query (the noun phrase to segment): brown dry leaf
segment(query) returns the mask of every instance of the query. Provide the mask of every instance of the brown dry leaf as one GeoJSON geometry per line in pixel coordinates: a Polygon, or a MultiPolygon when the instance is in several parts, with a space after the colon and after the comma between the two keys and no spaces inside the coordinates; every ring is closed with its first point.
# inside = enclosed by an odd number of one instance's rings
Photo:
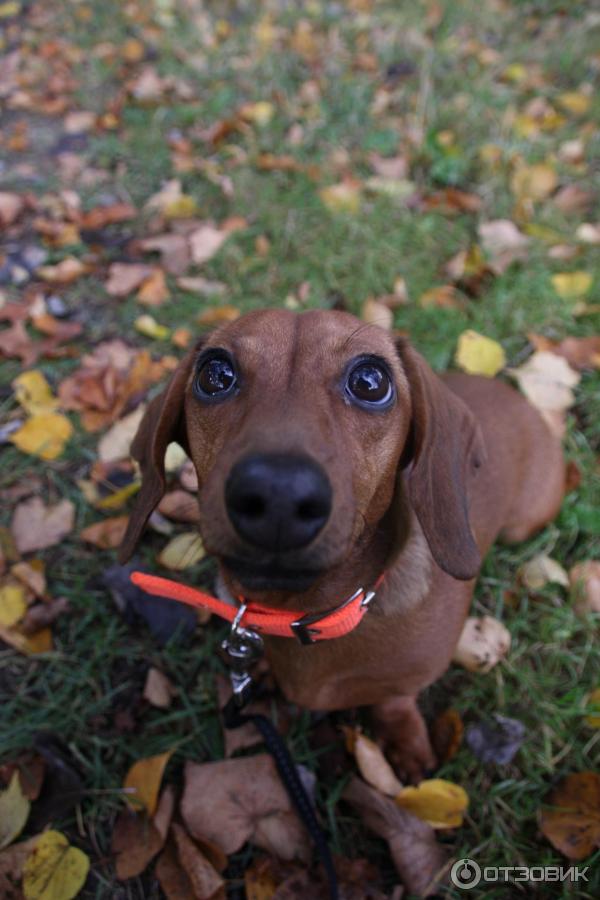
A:
{"type": "Polygon", "coordinates": [[[556,188],[558,181],[558,176],[553,166],[547,163],[539,163],[531,165],[520,165],[515,169],[510,182],[511,189],[518,201],[525,202],[538,202],[546,199],[556,188]]]}
{"type": "Polygon", "coordinates": [[[362,304],[361,314],[361,318],[369,324],[376,325],[389,331],[393,326],[393,312],[388,306],[374,298],[369,298],[362,304]]]}
{"type": "Polygon", "coordinates": [[[197,323],[203,326],[214,326],[225,323],[235,321],[241,314],[239,309],[230,305],[224,305],[219,307],[214,307],[206,310],[199,314],[196,319],[197,323]]]}
{"type": "Polygon", "coordinates": [[[178,522],[191,523],[196,524],[199,520],[199,510],[197,498],[183,490],[175,490],[165,494],[161,500],[157,508],[160,513],[168,518],[178,522]]]}
{"type": "Polygon", "coordinates": [[[444,214],[452,215],[464,212],[476,212],[480,210],[482,206],[482,200],[478,195],[460,190],[452,187],[449,187],[433,193],[423,198],[423,208],[428,211],[435,210],[444,214]]]}
{"type": "Polygon", "coordinates": [[[345,728],[347,749],[354,755],[359,770],[365,781],[384,794],[393,797],[400,793],[403,786],[396,776],[390,764],[386,759],[380,747],[373,741],[368,738],[358,729],[345,728]]]}
{"type": "Polygon", "coordinates": [[[43,280],[51,284],[70,284],[84,275],[88,272],[88,266],[78,259],[74,257],[67,257],[55,265],[40,266],[36,272],[37,276],[43,280]]]}
{"type": "Polygon", "coordinates": [[[439,715],[433,722],[431,737],[436,756],[441,764],[453,758],[460,747],[463,739],[464,725],[459,712],[455,709],[449,708],[439,715]]]}
{"type": "Polygon", "coordinates": [[[173,752],[173,749],[161,754],[139,760],[131,766],[124,781],[124,787],[128,792],[126,798],[132,809],[137,810],[144,809],[152,817],[156,811],[158,795],[164,771],[173,752]]]}
{"type": "Polygon", "coordinates": [[[166,896],[167,900],[191,900],[194,896],[192,885],[185,870],[180,863],[174,841],[170,838],[165,848],[158,860],[155,869],[155,874],[163,891],[166,896]]]}
{"type": "Polygon", "coordinates": [[[171,539],[158,556],[157,561],[165,567],[175,571],[181,571],[194,565],[205,556],[205,552],[199,533],[194,531],[192,532],[184,532],[171,539]]]}
{"type": "Polygon", "coordinates": [[[24,585],[37,597],[44,598],[46,590],[45,565],[42,559],[34,559],[27,562],[21,561],[11,566],[11,574],[24,585]]]}
{"type": "Polygon", "coordinates": [[[80,533],[80,538],[84,541],[102,549],[114,549],[120,545],[124,536],[129,517],[125,515],[107,518],[86,527],[80,533]]]}
{"type": "Polygon", "coordinates": [[[10,358],[15,357],[20,358],[24,366],[28,366],[34,363],[42,351],[40,343],[32,340],[27,331],[22,321],[15,321],[6,329],[0,332],[0,354],[10,358]]]}
{"type": "Polygon", "coordinates": [[[24,200],[16,193],[0,191],[0,225],[6,227],[14,223],[25,207],[24,200]]]}
{"type": "Polygon", "coordinates": [[[542,335],[528,332],[528,338],[535,350],[552,352],[565,358],[572,367],[579,370],[590,368],[600,368],[600,336],[583,337],[583,338],[568,337],[559,342],[555,342],[542,335]]]}
{"type": "Polygon", "coordinates": [[[165,303],[169,298],[169,293],[164,272],[160,269],[156,269],[141,285],[136,296],[138,301],[145,306],[156,307],[165,303]]]}
{"type": "Polygon", "coordinates": [[[569,859],[576,861],[583,860],[600,846],[600,774],[589,771],[570,774],[552,791],[546,801],[547,807],[540,811],[540,827],[542,832],[552,845],[569,859]]]}
{"type": "Polygon", "coordinates": [[[526,259],[530,241],[528,237],[522,233],[512,221],[505,219],[501,219],[482,223],[477,227],[482,246],[490,261],[490,265],[495,273],[501,275],[513,262],[526,259]]]}
{"type": "Polygon", "coordinates": [[[45,653],[52,650],[52,631],[48,628],[43,628],[32,635],[26,635],[18,628],[5,628],[0,625],[0,639],[4,641],[24,655],[35,655],[45,653]]]}
{"type": "Polygon", "coordinates": [[[133,412],[116,422],[102,437],[98,445],[98,456],[101,461],[106,462],[124,459],[129,456],[131,444],[139,427],[145,411],[145,404],[142,404],[133,412]]]}
{"type": "Polygon", "coordinates": [[[173,824],[171,831],[173,836],[179,861],[188,876],[194,896],[198,900],[210,900],[225,884],[224,880],[194,842],[180,825],[173,824]]]}
{"type": "Polygon", "coordinates": [[[490,616],[485,616],[481,618],[473,617],[467,618],[453,656],[453,661],[469,670],[485,673],[490,671],[494,666],[504,658],[510,649],[511,639],[508,629],[496,619],[490,616]]]}
{"type": "Polygon", "coordinates": [[[435,893],[448,864],[446,851],[438,844],[433,829],[427,824],[408,812],[398,807],[394,800],[384,796],[354,777],[341,796],[356,809],[366,826],[388,842],[393,861],[407,892],[425,897],[435,893]]]}
{"type": "Polygon", "coordinates": [[[600,613],[600,561],[588,560],[579,563],[572,567],[569,573],[570,588],[575,610],[580,615],[585,615],[591,612],[600,613]]]}
{"type": "Polygon", "coordinates": [[[6,900],[20,900],[23,896],[19,886],[22,878],[23,867],[35,846],[39,836],[37,835],[27,840],[10,846],[0,852],[0,896],[6,900]]]}
{"type": "Polygon", "coordinates": [[[564,568],[555,560],[544,554],[538,554],[519,567],[517,574],[524,585],[531,590],[539,590],[549,583],[553,583],[568,587],[569,583],[569,578],[564,568]]]}
{"type": "Polygon", "coordinates": [[[0,766],[0,780],[7,784],[11,781],[13,773],[18,772],[21,788],[26,798],[31,801],[35,800],[39,796],[44,780],[46,765],[44,759],[39,755],[26,751],[15,761],[0,766]]]}
{"type": "Polygon", "coordinates": [[[120,298],[128,296],[153,274],[153,268],[147,264],[137,263],[113,263],[109,268],[109,278],[105,285],[106,292],[111,296],[120,298]]]}
{"type": "Polygon", "coordinates": [[[182,327],[174,330],[171,336],[171,340],[174,345],[181,349],[187,349],[193,337],[192,333],[189,329],[182,327]]]}
{"type": "Polygon", "coordinates": [[[158,669],[151,667],[148,671],[143,692],[143,697],[152,705],[158,708],[165,709],[170,708],[175,691],[175,688],[168,678],[158,669]]]}
{"type": "Polygon", "coordinates": [[[562,188],[557,192],[552,201],[556,207],[566,214],[583,212],[594,202],[595,196],[594,192],[585,189],[573,183],[562,188]]]}
{"type": "Polygon", "coordinates": [[[102,229],[111,224],[119,223],[130,220],[136,217],[137,213],[135,207],[128,203],[115,203],[107,205],[95,207],[87,212],[81,214],[78,218],[78,225],[80,229],[93,231],[102,229]]]}
{"type": "Polygon", "coordinates": [[[141,249],[145,251],[154,251],[159,253],[161,265],[167,273],[176,276],[182,275],[190,265],[191,255],[187,238],[183,235],[169,233],[146,238],[140,242],[141,249]]]}
{"type": "Polygon", "coordinates": [[[464,309],[465,305],[465,300],[453,285],[441,285],[432,288],[424,292],[419,298],[418,303],[421,308],[427,309],[432,307],[446,309],[464,309]]]}
{"type": "Polygon", "coordinates": [[[198,265],[200,265],[206,262],[216,255],[228,236],[228,232],[221,229],[210,223],[205,223],[190,233],[188,238],[192,261],[198,265]]]}
{"type": "Polygon", "coordinates": [[[117,879],[123,880],[140,875],[163,846],[164,840],[152,822],[145,813],[137,813],[130,810],[123,810],[119,815],[114,826],[111,842],[111,850],[115,857],[115,868],[117,879]]]}
{"type": "Polygon", "coordinates": [[[307,835],[296,814],[278,775],[272,758],[264,753],[255,756],[202,764],[187,762],[185,770],[185,785],[181,805],[181,812],[185,823],[192,836],[200,839],[205,838],[215,843],[227,854],[236,852],[247,840],[284,859],[300,858],[306,861],[309,851],[307,835]]]}
{"type": "Polygon", "coordinates": [[[62,454],[73,433],[73,426],[67,417],[59,413],[46,412],[33,415],[18,429],[9,436],[9,440],[21,451],[38,457],[45,460],[54,460],[62,454]]]}
{"type": "Polygon", "coordinates": [[[463,824],[463,818],[469,802],[468,796],[462,787],[451,782],[436,778],[421,781],[417,787],[406,786],[394,800],[400,807],[416,816],[436,829],[444,829],[458,827],[463,824]]]}
{"type": "Polygon", "coordinates": [[[51,648],[44,643],[51,643],[51,633],[49,627],[58,617],[69,610],[70,606],[67,597],[58,597],[30,606],[20,624],[19,629],[22,634],[31,641],[30,646],[34,647],[41,642],[44,651],[51,648]]]}
{"type": "Polygon", "coordinates": [[[53,546],[61,542],[73,529],[75,518],[75,506],[70,500],[64,499],[53,506],[45,506],[40,497],[33,497],[18,504],[12,517],[11,528],[18,551],[23,554],[53,546]]]}

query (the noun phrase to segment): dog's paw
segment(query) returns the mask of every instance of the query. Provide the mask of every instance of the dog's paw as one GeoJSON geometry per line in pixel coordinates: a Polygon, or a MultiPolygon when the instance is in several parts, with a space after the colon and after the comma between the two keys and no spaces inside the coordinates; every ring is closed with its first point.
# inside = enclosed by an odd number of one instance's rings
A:
{"type": "Polygon", "coordinates": [[[413,698],[391,698],[393,699],[373,708],[374,722],[377,737],[384,750],[385,755],[403,783],[416,784],[430,775],[437,766],[437,760],[431,744],[425,723],[413,698]]]}

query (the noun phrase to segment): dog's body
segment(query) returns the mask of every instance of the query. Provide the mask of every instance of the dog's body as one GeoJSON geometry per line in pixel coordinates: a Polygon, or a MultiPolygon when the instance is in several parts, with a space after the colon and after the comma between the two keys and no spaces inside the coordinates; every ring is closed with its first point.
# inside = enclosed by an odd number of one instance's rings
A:
{"type": "Polygon", "coordinates": [[[525,539],[557,513],[564,491],[564,466],[560,446],[539,415],[515,390],[498,381],[455,373],[440,379],[404,341],[396,344],[389,334],[343,313],[313,311],[298,316],[282,310],[254,312],[212,333],[183,361],[166,392],[151,403],[132,449],[142,466],[143,487],[124,542],[122,559],[128,558],[164,488],[164,453],[169,440],[178,440],[188,451],[199,474],[200,530],[207,550],[220,560],[222,578],[231,592],[270,605],[315,612],[333,607],[361,587],[370,588],[385,570],[385,577],[374,604],[356,630],[342,638],[305,647],[285,638],[266,638],[267,653],[280,687],[289,699],[309,708],[327,710],[373,704],[376,723],[398,769],[414,780],[435,763],[425,727],[416,705],[417,695],[447,669],[465,620],[480,559],[499,535],[510,542],[525,539]],[[235,371],[235,384],[214,397],[193,384],[200,377],[211,392],[211,375],[229,360],[235,371]],[[279,505],[287,460],[291,460],[290,491],[300,492],[294,510],[279,505]],[[388,382],[392,383],[392,397],[370,401],[388,382]],[[252,480],[252,504],[243,493],[248,479],[252,480]],[[280,537],[287,524],[293,538],[280,537]]]}

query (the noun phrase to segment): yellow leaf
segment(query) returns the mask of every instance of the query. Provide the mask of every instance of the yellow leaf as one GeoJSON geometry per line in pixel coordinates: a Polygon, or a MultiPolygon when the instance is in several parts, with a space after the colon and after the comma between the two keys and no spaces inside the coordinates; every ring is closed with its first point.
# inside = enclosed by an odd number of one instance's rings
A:
{"type": "Polygon", "coordinates": [[[180,196],[165,205],[163,209],[164,216],[169,219],[178,219],[189,218],[195,215],[198,211],[198,207],[195,199],[191,195],[181,194],[180,196]]]}
{"type": "Polygon", "coordinates": [[[198,533],[194,532],[186,532],[178,535],[169,542],[158,556],[158,562],[169,569],[178,571],[186,569],[192,566],[205,556],[205,551],[198,533]]]}
{"type": "Polygon", "coordinates": [[[16,628],[6,628],[0,625],[0,639],[13,647],[24,655],[34,655],[44,653],[52,650],[52,633],[49,627],[44,628],[32,635],[28,636],[23,634],[16,628]]]}
{"type": "Polygon", "coordinates": [[[142,807],[146,810],[149,816],[153,816],[156,809],[159,791],[164,771],[174,750],[170,750],[164,753],[139,760],[129,769],[124,782],[124,789],[131,789],[126,798],[128,803],[134,810],[138,810],[142,807]]]}
{"type": "Polygon", "coordinates": [[[141,485],[139,481],[134,481],[118,490],[93,503],[99,510],[113,510],[118,509],[124,506],[130,497],[134,496],[139,490],[141,485]]]}
{"type": "Polygon", "coordinates": [[[350,730],[349,736],[352,747],[352,752],[355,757],[359,770],[366,781],[382,793],[394,797],[402,791],[403,786],[396,776],[390,764],[386,759],[380,747],[358,730],[350,730]]]}
{"type": "Polygon", "coordinates": [[[320,199],[330,212],[356,214],[360,211],[361,205],[361,194],[360,189],[357,185],[344,182],[331,185],[320,190],[319,195],[320,199]]]}
{"type": "Polygon", "coordinates": [[[159,324],[151,315],[142,315],[135,320],[134,326],[138,332],[147,337],[159,340],[164,340],[170,337],[170,328],[159,324]]]}
{"type": "Polygon", "coordinates": [[[46,460],[51,460],[57,458],[63,453],[66,444],[73,433],[73,426],[67,417],[58,413],[38,413],[27,420],[24,425],[10,436],[10,441],[22,451],[46,460]]]}
{"type": "Polygon", "coordinates": [[[591,707],[593,711],[586,716],[584,722],[590,727],[596,729],[600,729],[600,686],[590,693],[587,698],[586,705],[587,707],[591,707]]]}
{"type": "Polygon", "coordinates": [[[0,3],[0,19],[11,18],[19,14],[21,8],[21,4],[15,0],[8,0],[8,2],[0,3]]]}
{"type": "Polygon", "coordinates": [[[468,373],[493,377],[505,366],[506,360],[504,351],[501,345],[497,342],[472,330],[466,330],[459,337],[455,359],[460,368],[468,373]]]}
{"type": "Polygon", "coordinates": [[[90,865],[89,859],[80,849],[70,846],[67,838],[60,832],[50,830],[43,833],[39,838],[23,867],[23,893],[26,900],[72,900],[80,891],[86,880],[90,865]]]}
{"type": "Polygon", "coordinates": [[[566,299],[578,298],[588,293],[591,287],[593,279],[591,274],[583,270],[579,270],[568,273],[558,273],[552,276],[551,281],[556,292],[561,298],[566,299]]]}
{"type": "Polygon", "coordinates": [[[30,801],[23,794],[18,771],[14,771],[9,786],[5,791],[0,791],[0,849],[6,847],[11,844],[24,828],[30,809],[30,801]]]}
{"type": "Polygon", "coordinates": [[[524,165],[518,167],[513,174],[511,180],[511,190],[518,200],[525,201],[540,201],[545,199],[553,192],[557,185],[558,179],[556,172],[553,167],[546,163],[538,163],[530,166],[524,165]]]}
{"type": "Polygon", "coordinates": [[[25,598],[25,590],[23,585],[8,582],[0,588],[0,626],[10,627],[16,624],[24,615],[27,608],[27,604],[25,598]]]}
{"type": "Polygon", "coordinates": [[[590,107],[591,99],[588,95],[578,92],[566,92],[559,95],[556,99],[558,103],[562,108],[576,116],[582,116],[586,114],[590,107]]]}
{"type": "Polygon", "coordinates": [[[503,78],[510,81],[517,82],[517,83],[524,80],[527,74],[527,68],[522,63],[512,63],[506,67],[502,74],[503,78]]]}
{"type": "Polygon", "coordinates": [[[241,108],[240,113],[241,117],[245,120],[256,124],[261,127],[267,125],[271,120],[275,112],[275,108],[273,104],[267,101],[261,101],[251,104],[246,104],[241,108]]]}
{"type": "Polygon", "coordinates": [[[52,393],[50,386],[42,373],[38,370],[31,370],[18,376],[13,380],[12,384],[17,402],[31,415],[54,411],[59,403],[52,393]]]}
{"type": "Polygon", "coordinates": [[[451,782],[440,779],[423,780],[417,787],[405,787],[396,798],[396,803],[402,808],[426,822],[434,828],[441,829],[459,827],[463,821],[463,814],[469,805],[469,798],[463,788],[451,782]]]}

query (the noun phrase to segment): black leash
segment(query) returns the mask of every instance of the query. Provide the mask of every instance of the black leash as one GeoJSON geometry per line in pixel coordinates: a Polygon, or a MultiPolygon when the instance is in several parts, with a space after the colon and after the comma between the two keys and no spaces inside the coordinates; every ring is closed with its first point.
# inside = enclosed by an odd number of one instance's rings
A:
{"type": "Polygon", "coordinates": [[[318,821],[312,802],[298,774],[297,769],[286,744],[270,719],[262,714],[241,713],[243,709],[255,694],[256,686],[247,669],[262,655],[262,638],[255,632],[238,625],[244,610],[243,606],[228,636],[222,643],[222,648],[225,652],[231,669],[230,674],[234,692],[222,711],[225,726],[232,730],[250,722],[258,729],[268,750],[272,755],[282,782],[297,812],[312,839],[327,876],[330,900],[340,900],[337,878],[326,836],[318,821]]]}

